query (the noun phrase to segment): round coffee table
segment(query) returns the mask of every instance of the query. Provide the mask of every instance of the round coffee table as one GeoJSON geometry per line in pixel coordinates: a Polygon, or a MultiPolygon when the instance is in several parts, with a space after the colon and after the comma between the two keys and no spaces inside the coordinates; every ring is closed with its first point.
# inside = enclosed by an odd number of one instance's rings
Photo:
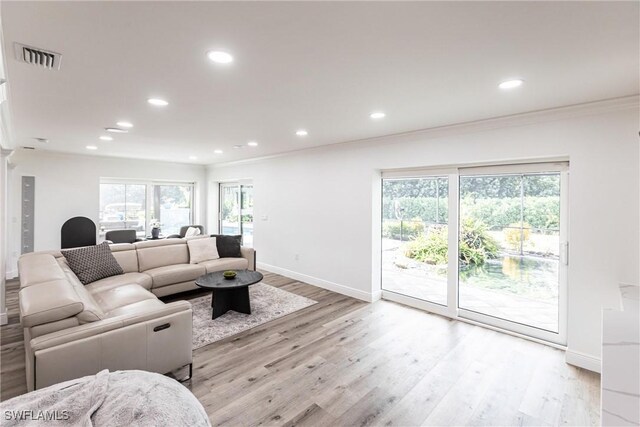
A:
{"type": "Polygon", "coordinates": [[[242,313],[251,314],[250,300],[249,295],[249,286],[258,283],[263,279],[263,275],[259,272],[248,270],[237,270],[237,276],[233,279],[225,279],[222,271],[205,274],[197,279],[194,283],[199,287],[212,290],[212,319],[218,318],[230,310],[242,313]]]}

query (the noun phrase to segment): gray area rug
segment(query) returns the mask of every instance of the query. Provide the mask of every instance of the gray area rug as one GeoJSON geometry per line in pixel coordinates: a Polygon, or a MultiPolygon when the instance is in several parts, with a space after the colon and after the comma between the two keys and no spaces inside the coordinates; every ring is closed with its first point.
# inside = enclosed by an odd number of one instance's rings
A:
{"type": "Polygon", "coordinates": [[[292,313],[318,303],[313,300],[263,283],[259,283],[249,287],[252,314],[248,315],[231,311],[212,321],[211,294],[188,301],[192,304],[193,314],[193,350],[222,339],[292,313]]]}

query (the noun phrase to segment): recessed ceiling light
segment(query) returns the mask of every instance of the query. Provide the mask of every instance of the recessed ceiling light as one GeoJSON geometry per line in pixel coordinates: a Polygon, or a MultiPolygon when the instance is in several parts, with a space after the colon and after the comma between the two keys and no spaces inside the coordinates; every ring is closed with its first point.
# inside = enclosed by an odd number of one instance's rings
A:
{"type": "Polygon", "coordinates": [[[192,160],[196,160],[199,158],[196,156],[192,156],[194,155],[188,157],[190,158],[188,159],[192,160]]]}
{"type": "Polygon", "coordinates": [[[105,141],[112,141],[113,139],[112,137],[107,135],[102,135],[104,136],[100,136],[99,139],[105,141]]]}
{"type": "Polygon", "coordinates": [[[110,127],[108,127],[104,129],[108,132],[117,133],[126,133],[129,131],[125,129],[110,127]]]}
{"type": "Polygon", "coordinates": [[[254,141],[251,141],[246,144],[251,147],[256,147],[258,146],[258,142],[254,141]]]}
{"type": "Polygon", "coordinates": [[[308,134],[308,132],[307,131],[303,129],[300,129],[296,131],[296,135],[299,136],[307,136],[308,134]]]}
{"type": "Polygon", "coordinates": [[[87,144],[86,149],[91,150],[97,150],[98,148],[97,146],[93,145],[88,145],[87,144]]]}
{"type": "Polygon", "coordinates": [[[223,154],[223,150],[217,149],[213,151],[215,152],[213,153],[218,154],[223,154]]]}
{"type": "Polygon", "coordinates": [[[129,122],[125,121],[120,121],[116,123],[119,126],[123,128],[132,128],[133,126],[133,124],[129,122]]]}
{"type": "Polygon", "coordinates": [[[244,146],[237,144],[239,145],[234,145],[233,148],[236,149],[242,149],[243,147],[244,146]]]}
{"type": "Polygon", "coordinates": [[[222,51],[214,51],[212,50],[207,53],[208,58],[212,61],[216,63],[223,64],[227,64],[233,62],[233,57],[229,53],[222,51]]]}
{"type": "Polygon", "coordinates": [[[33,139],[40,143],[49,143],[49,139],[40,137],[34,137],[33,139]]]}
{"type": "Polygon", "coordinates": [[[370,114],[370,118],[375,119],[380,119],[385,117],[387,115],[383,112],[374,112],[370,114]]]}
{"type": "Polygon", "coordinates": [[[169,103],[166,101],[162,99],[155,98],[151,98],[147,100],[148,103],[155,106],[167,106],[169,103]]]}
{"type": "Polygon", "coordinates": [[[499,88],[502,89],[510,89],[518,87],[522,85],[524,81],[520,79],[513,79],[515,80],[511,80],[505,81],[499,84],[499,88]]]}

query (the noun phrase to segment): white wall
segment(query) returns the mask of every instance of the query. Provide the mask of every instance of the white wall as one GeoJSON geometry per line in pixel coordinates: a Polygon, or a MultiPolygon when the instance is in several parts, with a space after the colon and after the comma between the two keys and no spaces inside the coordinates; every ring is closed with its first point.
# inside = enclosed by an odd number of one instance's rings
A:
{"type": "Polygon", "coordinates": [[[206,221],[206,171],[204,166],[95,156],[88,156],[50,153],[42,151],[17,150],[10,158],[15,167],[10,171],[9,236],[10,241],[8,275],[16,273],[16,263],[20,253],[20,217],[21,213],[20,194],[21,176],[35,176],[35,250],[46,250],[60,247],[60,230],[63,223],[72,216],[85,216],[92,219],[97,225],[99,217],[99,182],[101,177],[112,178],[171,180],[196,183],[195,200],[195,222],[206,221]]]}
{"type": "MultiPolygon", "coordinates": [[[[568,295],[568,352],[576,363],[596,369],[600,353],[601,307],[617,304],[617,286],[619,282],[638,283],[639,231],[638,97],[629,98],[414,133],[302,151],[278,157],[249,162],[209,167],[207,179],[212,186],[218,181],[240,178],[253,178],[255,208],[254,243],[261,265],[364,299],[375,299],[380,290],[379,255],[380,170],[384,169],[497,162],[568,156],[570,160],[570,201],[569,224],[570,255],[568,295]]],[[[210,227],[215,224],[215,213],[210,214],[210,227]]]]}
{"type": "Polygon", "coordinates": [[[6,276],[5,272],[7,268],[7,238],[8,234],[7,225],[7,210],[8,188],[7,184],[8,170],[8,156],[11,151],[3,148],[0,143],[0,325],[5,325],[8,321],[5,298],[6,290],[6,276]]]}

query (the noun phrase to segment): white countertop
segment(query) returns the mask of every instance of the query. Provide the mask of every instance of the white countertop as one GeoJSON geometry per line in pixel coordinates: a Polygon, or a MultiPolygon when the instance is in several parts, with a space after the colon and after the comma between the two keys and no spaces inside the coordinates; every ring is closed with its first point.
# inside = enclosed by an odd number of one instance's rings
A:
{"type": "Polygon", "coordinates": [[[633,285],[620,285],[620,310],[603,309],[602,366],[602,376],[601,381],[602,395],[601,422],[603,426],[640,425],[640,287],[633,285]]]}

